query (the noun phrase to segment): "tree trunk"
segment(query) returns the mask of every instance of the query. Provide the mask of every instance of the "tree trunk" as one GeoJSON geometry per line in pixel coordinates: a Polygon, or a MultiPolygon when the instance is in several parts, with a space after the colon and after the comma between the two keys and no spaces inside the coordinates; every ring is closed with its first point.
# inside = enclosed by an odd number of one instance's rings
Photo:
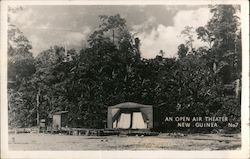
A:
{"type": "Polygon", "coordinates": [[[38,88],[38,92],[36,97],[36,101],[37,113],[37,126],[39,126],[40,120],[39,122],[40,119],[39,114],[39,110],[40,100],[39,102],[40,94],[40,88],[38,88]]]}
{"type": "Polygon", "coordinates": [[[217,68],[217,66],[215,62],[213,64],[213,71],[216,72],[217,68]]]}
{"type": "Polygon", "coordinates": [[[112,30],[113,36],[112,34],[113,38],[113,44],[115,44],[114,41],[114,29],[112,30]]]}

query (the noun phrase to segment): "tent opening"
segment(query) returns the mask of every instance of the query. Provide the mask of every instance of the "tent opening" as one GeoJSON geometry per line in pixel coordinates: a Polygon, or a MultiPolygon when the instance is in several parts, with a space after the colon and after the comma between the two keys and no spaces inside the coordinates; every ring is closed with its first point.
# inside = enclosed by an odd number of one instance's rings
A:
{"type": "Polygon", "coordinates": [[[108,109],[107,118],[107,127],[111,129],[149,129],[153,128],[153,106],[151,105],[146,105],[130,102],[124,102],[126,103],[121,103],[113,106],[109,106],[108,109]]]}
{"type": "Polygon", "coordinates": [[[113,128],[130,129],[128,128],[137,129],[145,129],[147,128],[147,124],[145,120],[144,119],[142,112],[121,112],[119,117],[117,118],[119,119],[114,120],[113,124],[113,128]]]}

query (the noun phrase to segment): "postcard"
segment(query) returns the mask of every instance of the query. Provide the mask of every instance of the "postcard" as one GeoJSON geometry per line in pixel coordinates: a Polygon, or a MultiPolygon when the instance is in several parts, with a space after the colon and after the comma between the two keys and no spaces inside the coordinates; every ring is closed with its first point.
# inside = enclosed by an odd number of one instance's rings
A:
{"type": "Polygon", "coordinates": [[[8,158],[249,158],[249,2],[245,0],[237,1],[56,1],[10,1],[1,1],[1,158],[8,158]]]}

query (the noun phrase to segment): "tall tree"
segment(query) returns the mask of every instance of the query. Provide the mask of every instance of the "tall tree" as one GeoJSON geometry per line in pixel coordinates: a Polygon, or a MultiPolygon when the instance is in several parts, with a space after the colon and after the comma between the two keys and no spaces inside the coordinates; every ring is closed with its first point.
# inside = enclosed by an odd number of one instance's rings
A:
{"type": "Polygon", "coordinates": [[[19,8],[9,8],[8,27],[8,96],[9,104],[8,102],[9,114],[9,126],[13,127],[24,126],[32,125],[34,121],[33,118],[35,112],[35,108],[32,104],[34,99],[32,94],[30,94],[29,80],[30,80],[32,75],[35,71],[34,59],[30,50],[32,47],[29,41],[22,32],[18,29],[13,21],[11,14],[15,14],[23,9],[18,7],[19,8]],[[22,122],[23,117],[26,119],[22,122]]]}
{"type": "Polygon", "coordinates": [[[197,38],[204,42],[208,43],[209,50],[210,48],[211,50],[214,41],[215,39],[212,33],[208,31],[205,27],[198,27],[196,30],[198,36],[197,38]]]}
{"type": "Polygon", "coordinates": [[[194,39],[193,35],[194,37],[194,30],[193,30],[194,28],[190,26],[185,26],[184,30],[182,30],[181,34],[185,39],[186,43],[186,47],[187,45],[190,49],[190,52],[193,53],[194,49],[193,45],[194,39]]]}
{"type": "Polygon", "coordinates": [[[235,6],[229,5],[214,5],[216,6],[211,6],[211,10],[210,10],[213,15],[211,19],[208,23],[207,25],[207,29],[214,37],[215,38],[214,43],[212,50],[212,52],[217,59],[218,59],[217,66],[218,71],[223,70],[229,70],[227,71],[227,75],[231,75],[225,78],[229,79],[224,82],[227,83],[240,77],[241,65],[241,38],[240,40],[241,34],[240,27],[239,18],[236,14],[237,10],[235,6]]]}
{"type": "Polygon", "coordinates": [[[181,58],[186,57],[187,54],[189,49],[188,48],[188,47],[183,44],[180,44],[178,47],[178,52],[177,53],[180,59],[181,58]]]}

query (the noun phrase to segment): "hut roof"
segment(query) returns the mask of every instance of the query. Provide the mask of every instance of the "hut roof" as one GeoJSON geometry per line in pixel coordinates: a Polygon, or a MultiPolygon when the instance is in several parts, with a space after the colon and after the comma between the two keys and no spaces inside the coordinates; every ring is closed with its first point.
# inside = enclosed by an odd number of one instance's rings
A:
{"type": "Polygon", "coordinates": [[[112,106],[108,107],[110,108],[152,108],[152,105],[148,105],[140,104],[132,102],[124,102],[126,103],[122,103],[112,106]]]}
{"type": "Polygon", "coordinates": [[[57,111],[59,112],[55,112],[54,115],[58,115],[66,113],[68,113],[68,111],[57,111]]]}

